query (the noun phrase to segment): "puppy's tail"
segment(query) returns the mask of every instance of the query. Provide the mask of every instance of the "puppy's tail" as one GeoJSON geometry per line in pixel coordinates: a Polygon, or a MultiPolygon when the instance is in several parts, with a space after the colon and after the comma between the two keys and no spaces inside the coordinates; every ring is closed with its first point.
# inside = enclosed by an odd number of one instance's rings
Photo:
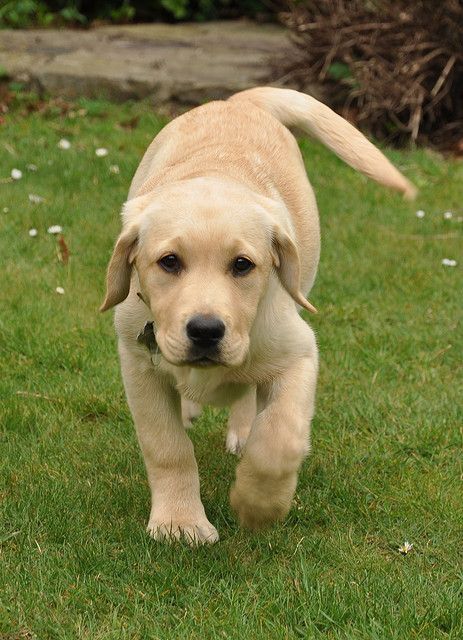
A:
{"type": "Polygon", "coordinates": [[[248,101],[271,114],[283,124],[288,127],[296,126],[314,136],[349,165],[379,183],[403,193],[406,199],[414,199],[417,193],[415,186],[404,177],[375,146],[371,143],[354,127],[324,104],[305,94],[293,90],[268,87],[260,87],[240,92],[231,97],[232,101],[248,101]]]}

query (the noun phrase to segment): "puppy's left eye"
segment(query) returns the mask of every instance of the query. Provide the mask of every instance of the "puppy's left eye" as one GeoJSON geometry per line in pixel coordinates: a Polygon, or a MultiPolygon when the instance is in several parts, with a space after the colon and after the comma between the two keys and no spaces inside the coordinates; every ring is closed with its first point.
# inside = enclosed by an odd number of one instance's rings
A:
{"type": "Polygon", "coordinates": [[[255,266],[255,264],[245,257],[239,256],[234,260],[232,268],[234,275],[238,276],[242,276],[248,274],[255,266]]]}

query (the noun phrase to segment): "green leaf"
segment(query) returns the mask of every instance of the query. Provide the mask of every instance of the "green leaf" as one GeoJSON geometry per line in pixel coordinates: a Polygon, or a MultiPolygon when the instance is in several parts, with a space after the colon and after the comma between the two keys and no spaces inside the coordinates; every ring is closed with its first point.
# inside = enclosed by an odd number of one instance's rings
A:
{"type": "Polygon", "coordinates": [[[175,17],[173,18],[179,19],[179,20],[187,17],[188,13],[188,8],[189,0],[161,0],[161,5],[175,17]]]}
{"type": "Polygon", "coordinates": [[[339,62],[333,62],[328,69],[328,76],[335,80],[341,80],[353,77],[352,76],[349,66],[347,64],[339,62]]]}
{"type": "Polygon", "coordinates": [[[78,22],[84,25],[87,21],[87,18],[77,10],[76,6],[68,6],[63,8],[59,13],[64,20],[68,22],[78,22]]]}

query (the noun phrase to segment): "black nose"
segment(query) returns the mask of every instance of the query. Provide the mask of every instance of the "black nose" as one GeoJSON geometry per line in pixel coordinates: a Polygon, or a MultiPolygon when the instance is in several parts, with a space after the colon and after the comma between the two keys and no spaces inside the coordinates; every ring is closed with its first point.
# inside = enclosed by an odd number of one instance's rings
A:
{"type": "Polygon", "coordinates": [[[190,319],[186,326],[187,337],[192,341],[195,346],[202,348],[208,348],[215,347],[223,337],[225,332],[225,325],[220,319],[213,316],[197,315],[190,319]]]}

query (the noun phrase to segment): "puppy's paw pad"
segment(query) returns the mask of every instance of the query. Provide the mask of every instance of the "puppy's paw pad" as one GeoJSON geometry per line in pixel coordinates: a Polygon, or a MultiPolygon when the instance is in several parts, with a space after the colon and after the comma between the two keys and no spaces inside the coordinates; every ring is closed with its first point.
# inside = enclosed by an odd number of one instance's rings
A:
{"type": "Polygon", "coordinates": [[[151,537],[158,541],[174,542],[180,540],[184,540],[191,546],[197,546],[205,544],[212,544],[219,540],[219,536],[217,530],[209,521],[205,520],[197,523],[175,522],[177,521],[164,522],[152,521],[148,524],[147,531],[151,537]]]}

